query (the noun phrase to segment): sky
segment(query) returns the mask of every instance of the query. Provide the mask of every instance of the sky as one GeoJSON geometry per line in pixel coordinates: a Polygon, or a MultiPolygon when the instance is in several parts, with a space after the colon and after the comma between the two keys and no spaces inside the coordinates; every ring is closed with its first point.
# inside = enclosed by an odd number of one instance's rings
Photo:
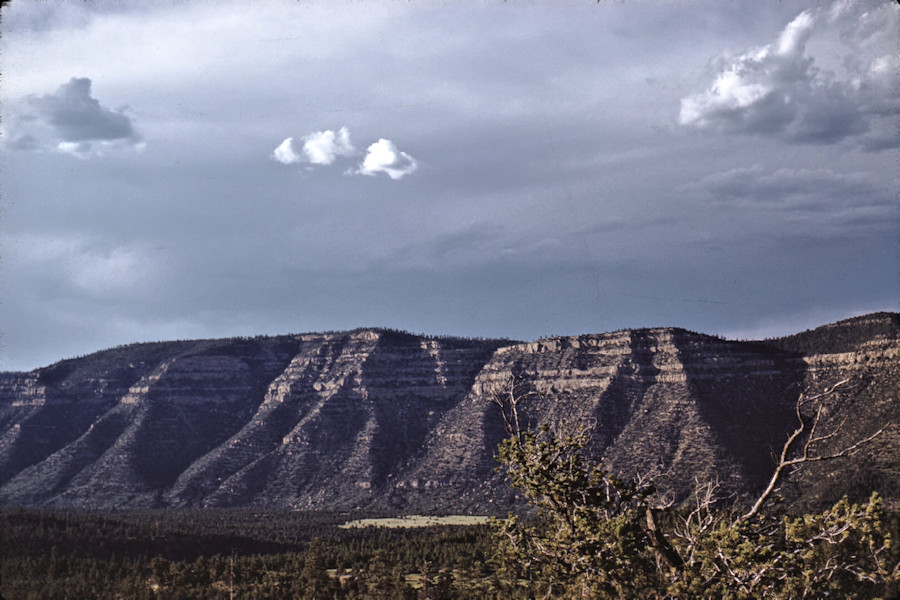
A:
{"type": "Polygon", "coordinates": [[[890,1],[559,0],[261,1],[14,0],[2,8],[0,48],[0,370],[30,370],[58,360],[132,342],[389,327],[423,334],[532,339],[643,327],[674,326],[743,340],[784,335],[867,312],[900,310],[900,63],[900,5],[890,1]]]}

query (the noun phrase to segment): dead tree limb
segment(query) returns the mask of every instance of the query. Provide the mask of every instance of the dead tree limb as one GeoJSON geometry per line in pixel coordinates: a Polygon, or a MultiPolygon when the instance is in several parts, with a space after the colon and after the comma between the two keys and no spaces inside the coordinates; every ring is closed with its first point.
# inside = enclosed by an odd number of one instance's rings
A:
{"type": "Polygon", "coordinates": [[[508,390],[501,392],[495,390],[491,392],[491,402],[499,407],[507,434],[520,440],[523,433],[522,427],[520,422],[519,405],[535,394],[533,391],[522,391],[522,386],[514,379],[508,390]]]}
{"type": "Polygon", "coordinates": [[[741,522],[755,517],[777,488],[787,473],[799,465],[808,463],[832,460],[853,455],[883,432],[883,427],[871,435],[852,444],[836,452],[822,455],[816,453],[816,446],[836,436],[843,427],[845,420],[828,433],[820,433],[819,428],[824,407],[823,400],[834,393],[837,388],[845,384],[850,380],[846,379],[835,384],[821,393],[811,396],[801,394],[797,401],[795,409],[799,425],[788,438],[782,449],[774,472],[767,486],[748,512],[741,517],[741,522]],[[816,402],[815,412],[811,417],[803,416],[804,408],[816,402]],[[797,446],[805,436],[799,455],[790,458],[797,446]]]}

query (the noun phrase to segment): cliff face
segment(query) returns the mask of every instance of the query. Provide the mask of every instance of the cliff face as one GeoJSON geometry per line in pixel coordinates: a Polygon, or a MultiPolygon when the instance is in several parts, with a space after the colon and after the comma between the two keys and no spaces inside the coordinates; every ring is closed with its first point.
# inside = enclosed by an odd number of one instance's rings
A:
{"type": "Polygon", "coordinates": [[[461,498],[476,505],[489,505],[510,498],[502,476],[495,474],[494,450],[505,435],[499,410],[490,401],[492,394],[515,388],[536,393],[525,409],[533,427],[546,423],[557,434],[586,432],[590,437],[589,454],[622,474],[649,476],[680,499],[692,491],[695,477],[705,481],[717,477],[729,491],[740,492],[759,487],[771,471],[770,446],[787,437],[793,404],[804,375],[803,363],[792,356],[761,345],[729,342],[676,329],[655,329],[551,339],[499,349],[480,372],[465,400],[455,408],[428,439],[425,455],[399,487],[426,494],[430,506],[461,498]]]}
{"type": "MultiPolygon", "coordinates": [[[[526,411],[531,425],[545,423],[559,433],[585,432],[590,438],[589,453],[619,473],[649,475],[676,498],[685,498],[697,480],[718,479],[727,490],[743,495],[761,487],[771,473],[772,455],[795,426],[794,404],[802,388],[817,390],[847,378],[822,424],[845,424],[834,446],[869,434],[887,422],[899,423],[900,339],[897,315],[881,314],[849,320],[792,337],[764,342],[731,342],[678,329],[650,329],[547,339],[525,344],[493,340],[435,339],[382,330],[247,339],[138,344],[66,361],[29,373],[0,374],[0,504],[95,507],[256,506],[275,508],[364,508],[428,511],[502,510],[515,501],[492,456],[506,432],[491,395],[510,391],[532,392],[526,411]]],[[[824,501],[842,493],[862,495],[874,488],[900,500],[900,435],[892,428],[853,460],[799,473],[789,491],[797,501],[824,501]]]]}
{"type": "Polygon", "coordinates": [[[369,503],[387,484],[388,478],[420,448],[425,437],[465,392],[500,342],[426,339],[393,332],[367,330],[347,333],[302,335],[253,340],[187,342],[122,348],[62,363],[33,373],[3,375],[0,384],[0,503],[64,506],[259,505],[278,507],[354,506],[369,503]]]}
{"type": "Polygon", "coordinates": [[[839,389],[836,401],[828,404],[822,415],[822,432],[838,431],[834,438],[826,442],[825,447],[834,451],[845,448],[880,429],[884,432],[853,456],[838,463],[823,463],[809,465],[791,479],[793,484],[785,490],[790,499],[819,504],[844,495],[860,497],[874,490],[883,494],[892,510],[900,510],[900,315],[880,313],[836,323],[773,342],[804,353],[802,360],[806,371],[804,382],[810,394],[819,393],[838,382],[845,382],[839,389]]]}

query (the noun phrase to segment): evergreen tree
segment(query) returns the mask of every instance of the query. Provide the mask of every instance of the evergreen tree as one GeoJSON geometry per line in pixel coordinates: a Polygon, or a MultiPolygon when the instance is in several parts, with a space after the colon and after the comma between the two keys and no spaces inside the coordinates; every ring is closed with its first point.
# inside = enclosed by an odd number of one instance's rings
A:
{"type": "Polygon", "coordinates": [[[334,582],[328,575],[324,552],[324,545],[320,538],[316,538],[310,543],[305,556],[304,565],[300,575],[303,582],[304,597],[311,598],[324,598],[331,595],[334,582]]]}
{"type": "Polygon", "coordinates": [[[533,520],[512,516],[496,523],[498,555],[512,581],[523,577],[533,592],[548,598],[667,599],[786,600],[833,597],[867,599],[895,596],[900,578],[900,554],[891,543],[880,497],[875,493],[866,504],[852,504],[845,498],[826,511],[790,516],[776,513],[773,495],[785,474],[798,465],[849,456],[875,435],[827,455],[818,451],[819,444],[834,435],[818,431],[823,404],[817,404],[827,393],[799,399],[797,407],[799,426],[786,442],[769,485],[749,510],[744,513],[723,505],[713,483],[699,486],[689,507],[680,510],[653,505],[654,488],[641,482],[618,478],[599,464],[588,464],[582,453],[588,439],[580,435],[554,436],[545,425],[536,432],[521,429],[519,416],[520,398],[511,393],[507,398],[496,398],[511,436],[499,446],[499,459],[513,483],[539,511],[533,520]]]}

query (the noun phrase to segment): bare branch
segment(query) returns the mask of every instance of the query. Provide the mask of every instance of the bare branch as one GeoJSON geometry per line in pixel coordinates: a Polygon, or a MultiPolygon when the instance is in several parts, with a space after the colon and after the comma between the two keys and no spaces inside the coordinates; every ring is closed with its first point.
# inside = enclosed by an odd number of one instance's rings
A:
{"type": "Polygon", "coordinates": [[[756,516],[789,471],[802,464],[832,460],[852,456],[858,452],[863,446],[878,437],[885,429],[880,429],[873,434],[839,451],[824,455],[815,454],[815,448],[823,442],[833,438],[843,429],[846,419],[829,432],[819,435],[818,430],[824,409],[823,401],[834,393],[836,389],[848,383],[849,379],[844,379],[819,394],[808,396],[804,393],[798,398],[795,409],[799,425],[788,438],[782,449],[772,476],[767,486],[747,513],[740,517],[739,521],[745,521],[756,516]],[[797,458],[789,458],[796,443],[805,435],[806,439],[797,458]],[[815,413],[812,418],[804,417],[803,409],[814,402],[817,403],[815,413]]]}
{"type": "Polygon", "coordinates": [[[518,376],[513,375],[513,379],[509,384],[509,388],[502,392],[494,390],[490,392],[490,398],[491,402],[499,407],[507,434],[520,440],[524,432],[521,424],[519,412],[519,405],[536,394],[533,390],[522,390],[523,386],[520,382],[518,376]]]}

